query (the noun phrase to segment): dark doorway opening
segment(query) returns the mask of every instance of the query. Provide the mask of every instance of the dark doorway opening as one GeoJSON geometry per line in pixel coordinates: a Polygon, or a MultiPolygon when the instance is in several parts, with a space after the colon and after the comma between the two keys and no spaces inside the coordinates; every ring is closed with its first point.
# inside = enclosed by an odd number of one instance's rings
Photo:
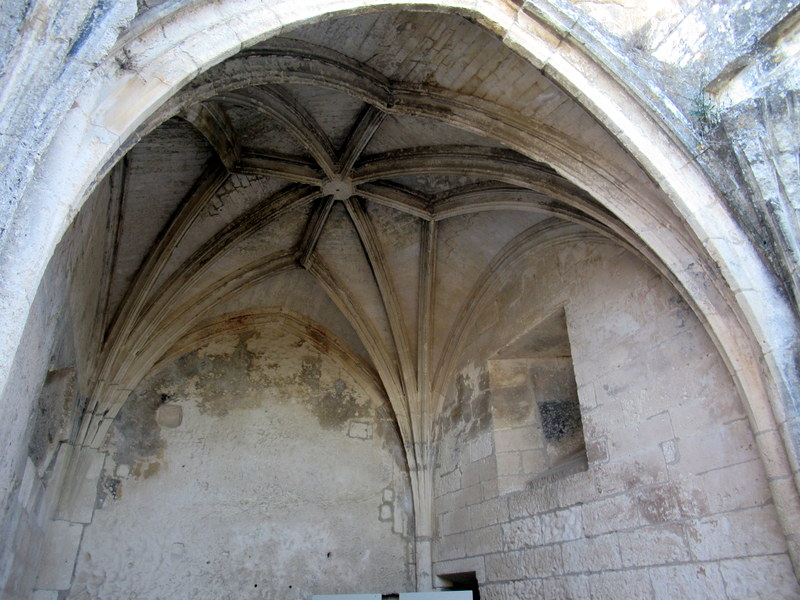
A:
{"type": "Polygon", "coordinates": [[[480,595],[478,582],[475,571],[468,572],[447,574],[440,575],[439,577],[446,585],[445,590],[460,591],[471,591],[473,600],[480,600],[480,595]]]}

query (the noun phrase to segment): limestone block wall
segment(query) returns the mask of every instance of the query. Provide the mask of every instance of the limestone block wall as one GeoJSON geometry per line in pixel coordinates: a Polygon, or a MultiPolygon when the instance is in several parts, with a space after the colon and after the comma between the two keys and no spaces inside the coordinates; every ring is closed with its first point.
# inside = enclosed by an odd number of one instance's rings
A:
{"type": "Polygon", "coordinates": [[[630,253],[608,242],[570,241],[528,257],[501,284],[474,327],[441,424],[436,485],[437,537],[434,546],[434,573],[438,576],[475,571],[483,598],[620,598],[675,598],[795,598],[799,592],[749,424],[731,380],[709,337],[675,290],[630,253]],[[506,472],[507,441],[498,444],[498,421],[492,418],[492,382],[486,365],[498,348],[564,307],[580,406],[588,466],[586,470],[541,478],[531,477],[525,490],[502,494],[497,484],[506,472]]]}
{"type": "Polygon", "coordinates": [[[341,365],[306,342],[273,326],[256,330],[221,334],[152,375],[135,390],[117,418],[102,452],[106,455],[95,513],[83,536],[69,598],[310,598],[312,594],[413,590],[413,518],[407,474],[401,444],[384,401],[367,393],[341,365]]]}
{"type": "Polygon", "coordinates": [[[85,388],[96,343],[103,324],[103,300],[107,279],[104,274],[109,256],[107,223],[115,181],[113,174],[101,183],[87,202],[88,210],[82,212],[64,236],[37,292],[25,333],[25,346],[17,357],[12,374],[16,379],[15,395],[19,398],[36,398],[31,407],[21,403],[3,417],[15,433],[2,441],[5,449],[20,445],[25,449],[19,456],[3,451],[2,461],[11,463],[15,476],[10,483],[14,490],[0,526],[0,579],[3,599],[29,598],[46,550],[59,543],[59,560],[72,551],[71,564],[65,567],[69,578],[82,525],[71,523],[65,507],[72,499],[61,499],[62,492],[80,490],[84,480],[64,482],[76,473],[67,473],[73,451],[70,443],[85,400],[85,388]],[[72,543],[52,537],[72,527],[72,543]]]}

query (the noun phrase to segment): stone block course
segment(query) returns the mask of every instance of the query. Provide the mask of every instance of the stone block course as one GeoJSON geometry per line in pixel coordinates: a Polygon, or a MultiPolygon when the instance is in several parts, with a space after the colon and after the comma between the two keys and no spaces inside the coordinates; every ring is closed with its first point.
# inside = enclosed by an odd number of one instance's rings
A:
{"type": "Polygon", "coordinates": [[[473,528],[472,527],[469,518],[469,510],[466,508],[459,508],[442,516],[442,534],[447,535],[454,533],[462,533],[473,528]]]}
{"type": "Polygon", "coordinates": [[[435,544],[435,560],[441,562],[455,559],[464,558],[467,554],[467,545],[466,541],[467,533],[450,534],[439,544],[435,544]]]}
{"type": "Polygon", "coordinates": [[[572,542],[562,543],[562,553],[564,565],[564,573],[582,573],[619,570],[622,566],[620,554],[619,539],[617,534],[608,534],[597,537],[590,537],[572,542]]]}
{"type": "Polygon", "coordinates": [[[719,566],[728,600],[787,600],[797,598],[798,592],[797,582],[789,573],[788,565],[789,561],[785,554],[768,556],[760,556],[719,561],[719,566]]]}
{"type": "Polygon", "coordinates": [[[535,547],[540,544],[541,536],[541,521],[536,517],[529,517],[511,521],[502,525],[504,544],[504,549],[509,550],[515,550],[535,547]]]}
{"type": "Polygon", "coordinates": [[[703,490],[691,487],[686,487],[674,482],[641,488],[636,493],[636,498],[642,523],[663,523],[697,517],[707,512],[707,504],[703,490]]]}
{"type": "Polygon", "coordinates": [[[465,551],[467,556],[481,556],[496,552],[502,551],[503,547],[503,532],[500,525],[493,525],[493,526],[472,530],[465,534],[465,551]]]}
{"type": "Polygon", "coordinates": [[[470,522],[474,528],[480,528],[500,523],[504,523],[509,520],[508,498],[504,496],[488,499],[481,504],[470,507],[469,512],[470,522]]]}
{"type": "Polygon", "coordinates": [[[736,421],[722,425],[712,431],[697,433],[687,436],[682,436],[680,431],[676,428],[681,456],[681,460],[676,465],[670,465],[669,470],[671,474],[678,475],[701,473],[747,461],[753,454],[755,447],[755,442],[748,423],[744,418],[736,421]]]}
{"type": "Polygon", "coordinates": [[[541,531],[541,537],[542,543],[546,544],[577,539],[583,536],[582,514],[579,506],[554,511],[540,515],[541,531]]]}
{"type": "Polygon", "coordinates": [[[487,598],[487,600],[539,600],[542,596],[542,589],[541,580],[535,580],[516,581],[504,583],[486,585],[481,587],[481,598],[487,598]]]}
{"type": "Polygon", "coordinates": [[[585,575],[577,575],[566,577],[551,577],[542,580],[542,590],[544,598],[567,598],[575,600],[590,600],[592,596],[589,584],[589,577],[585,575]]]}
{"type": "Polygon", "coordinates": [[[688,562],[691,558],[686,537],[685,525],[677,523],[638,528],[630,531],[619,532],[618,537],[623,567],[637,567],[653,565],[688,562]]]}
{"type": "Polygon", "coordinates": [[[600,499],[602,500],[583,504],[581,508],[584,530],[587,536],[593,536],[605,533],[630,529],[639,525],[638,503],[633,495],[628,493],[600,499]]]}
{"type": "Polygon", "coordinates": [[[508,499],[509,505],[509,514],[511,519],[534,515],[554,509],[559,505],[557,490],[555,486],[544,485],[543,486],[525,490],[515,493],[509,495],[508,499]]]}
{"type": "Polygon", "coordinates": [[[569,475],[563,476],[559,478],[554,482],[547,484],[557,488],[557,493],[559,506],[566,507],[585,503],[587,499],[597,496],[597,487],[594,475],[590,472],[580,471],[569,475]]]}
{"type": "Polygon", "coordinates": [[[774,517],[774,506],[761,507],[720,514],[686,522],[686,529],[690,552],[694,559],[704,561],[767,554],[779,554],[786,551],[786,542],[774,517]]]}
{"type": "Polygon", "coordinates": [[[64,521],[52,521],[46,535],[45,550],[41,569],[36,579],[35,585],[37,589],[50,590],[65,590],[70,588],[75,561],[83,531],[83,525],[64,521]]]}
{"type": "Polygon", "coordinates": [[[700,600],[718,600],[726,597],[724,584],[718,564],[714,563],[703,563],[699,564],[661,567],[654,567],[649,570],[654,592],[653,600],[673,600],[677,598],[690,598],[700,600]]]}
{"type": "Polygon", "coordinates": [[[592,600],[617,600],[623,597],[627,600],[651,600],[653,592],[649,574],[645,568],[640,570],[614,571],[593,574],[588,577],[590,591],[592,600]]]}
{"type": "Polygon", "coordinates": [[[520,580],[535,577],[545,577],[564,573],[564,566],[561,545],[555,544],[517,551],[507,551],[486,556],[486,571],[487,581],[499,581],[520,580]]]}

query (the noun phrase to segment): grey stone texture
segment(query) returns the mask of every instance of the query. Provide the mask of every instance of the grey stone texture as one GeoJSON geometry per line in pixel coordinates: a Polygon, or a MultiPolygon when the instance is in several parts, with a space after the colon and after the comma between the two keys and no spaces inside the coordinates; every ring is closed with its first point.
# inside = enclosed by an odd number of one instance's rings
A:
{"type": "Polygon", "coordinates": [[[308,598],[313,594],[430,592],[458,581],[478,582],[482,598],[792,598],[800,595],[799,374],[798,184],[798,1],[595,2],[580,0],[433,0],[419,6],[356,0],[99,1],[9,1],[0,10],[0,594],[5,598],[242,597],[308,598]]]}

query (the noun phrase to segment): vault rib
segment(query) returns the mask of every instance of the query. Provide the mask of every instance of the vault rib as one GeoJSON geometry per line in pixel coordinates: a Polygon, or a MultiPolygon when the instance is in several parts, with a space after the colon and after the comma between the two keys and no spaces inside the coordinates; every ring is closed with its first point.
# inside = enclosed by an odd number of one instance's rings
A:
{"type": "MultiPolygon", "coordinates": [[[[184,268],[179,269],[177,277],[172,278],[164,283],[155,297],[168,305],[177,297],[183,297],[186,290],[196,286],[198,281],[213,265],[217,261],[235,246],[287,211],[313,200],[319,196],[319,190],[307,186],[297,185],[290,185],[260,203],[227,225],[213,237],[205,242],[194,254],[185,261],[184,268]]],[[[148,308],[149,316],[157,320],[161,313],[153,301],[148,308]]]]}
{"type": "Polygon", "coordinates": [[[110,309],[113,275],[116,270],[121,241],[122,228],[122,217],[126,205],[129,180],[129,157],[124,157],[109,174],[111,190],[111,197],[109,203],[109,213],[107,223],[107,231],[105,256],[109,266],[103,277],[103,305],[100,322],[100,338],[97,345],[101,347],[106,341],[114,315],[110,313],[110,309]]]}
{"type": "Polygon", "coordinates": [[[105,339],[103,355],[107,357],[111,350],[139,318],[155,283],[170,259],[174,250],[192,226],[202,209],[229,177],[229,173],[222,163],[213,159],[197,182],[179,211],[171,220],[156,242],[131,282],[116,314],[111,323],[105,339]]]}
{"type": "Polygon", "coordinates": [[[108,373],[111,379],[103,378],[99,381],[93,397],[105,399],[102,404],[95,400],[82,423],[80,440],[94,447],[99,447],[103,442],[108,428],[130,393],[144,376],[152,370],[153,366],[192,326],[204,314],[224,299],[269,276],[296,268],[296,254],[292,252],[279,252],[242,267],[220,279],[211,282],[198,292],[179,303],[169,303],[169,312],[157,321],[157,327],[146,328],[147,338],[142,332],[125,347],[129,353],[124,362],[108,373]]]}
{"type": "Polygon", "coordinates": [[[240,148],[234,128],[226,112],[217,102],[207,101],[186,107],[179,116],[193,125],[206,139],[216,152],[219,158],[228,170],[232,171],[239,157],[240,148]]]}
{"type": "Polygon", "coordinates": [[[432,220],[433,216],[429,208],[429,202],[427,198],[414,191],[384,182],[373,182],[359,185],[357,191],[359,196],[374,202],[427,221],[432,220]]]}
{"type": "Polygon", "coordinates": [[[583,195],[569,195],[562,193],[557,200],[551,195],[511,185],[490,181],[455,189],[436,197],[432,203],[433,220],[439,221],[467,214],[499,210],[531,211],[557,215],[570,220],[583,223],[596,219],[614,219],[613,215],[583,195]]]}
{"type": "Polygon", "coordinates": [[[191,85],[177,94],[146,122],[136,134],[140,137],[179,112],[182,106],[210,99],[220,94],[255,85],[288,84],[315,85],[349,94],[379,108],[388,114],[425,117],[493,139],[521,153],[562,167],[564,173],[579,180],[585,179],[584,170],[608,182],[614,189],[614,195],[607,198],[609,209],[636,221],[649,220],[668,222],[671,217],[649,198],[632,196],[627,190],[626,183],[639,175],[623,168],[612,166],[593,149],[584,145],[543,123],[529,119],[492,103],[451,90],[427,85],[392,82],[378,72],[342,54],[300,40],[275,40],[230,59],[200,75],[191,85]],[[577,158],[575,147],[580,147],[580,173],[564,165],[574,165],[577,158]]]}
{"type": "MultiPolygon", "coordinates": [[[[670,222],[671,215],[664,212],[659,203],[648,197],[634,196],[627,191],[627,182],[638,175],[622,168],[615,168],[594,150],[557,131],[544,123],[524,118],[513,112],[486,101],[450,90],[426,85],[392,82],[369,67],[339,53],[297,40],[276,40],[220,64],[198,77],[192,85],[179,92],[143,125],[137,133],[139,138],[180,111],[182,106],[208,100],[220,94],[255,85],[288,84],[316,85],[355,96],[389,114],[425,117],[493,139],[524,155],[561,166],[564,173],[579,180],[585,179],[585,170],[608,182],[614,194],[606,197],[608,211],[625,216],[627,220],[642,222],[670,222]],[[580,147],[580,173],[564,165],[574,165],[577,158],[575,147],[580,147]]],[[[536,186],[526,185],[529,189],[557,197],[558,185],[552,187],[540,178],[536,186]]],[[[583,193],[567,179],[554,175],[561,183],[561,190],[565,184],[576,193],[583,193]]],[[[684,231],[677,232],[685,245],[692,246],[684,231]]],[[[524,185],[523,181],[500,179],[509,183],[524,185]]],[[[273,174],[270,170],[253,172],[273,174]]]]}
{"type": "Polygon", "coordinates": [[[548,168],[533,162],[515,152],[477,146],[429,146],[397,150],[366,157],[355,168],[352,175],[353,183],[357,185],[377,180],[410,175],[454,175],[481,176],[498,181],[547,193],[563,188],[568,182],[548,168]]]}
{"type": "Polygon", "coordinates": [[[250,87],[222,94],[219,99],[242,107],[246,107],[269,116],[273,118],[287,128],[292,135],[306,148],[328,178],[335,178],[336,172],[333,157],[335,152],[331,143],[327,136],[311,114],[297,103],[289,94],[276,85],[269,88],[250,87]]]}
{"type": "Polygon", "coordinates": [[[244,151],[234,169],[236,173],[278,178],[298,183],[312,185],[320,187],[325,180],[325,175],[313,162],[299,157],[271,154],[260,152],[244,151]]]}
{"type": "Polygon", "coordinates": [[[344,201],[345,206],[355,226],[383,302],[383,306],[388,318],[399,361],[404,394],[408,397],[409,406],[413,406],[416,402],[417,390],[417,375],[410,345],[394,283],[385,260],[383,251],[371,220],[359,201],[351,198],[344,201]]]}
{"type": "MultiPolygon", "coordinates": [[[[464,337],[473,324],[486,300],[495,289],[497,284],[505,270],[522,256],[530,255],[536,250],[575,239],[595,239],[618,244],[617,240],[610,237],[606,234],[586,230],[557,218],[551,218],[538,223],[510,240],[494,257],[473,285],[461,306],[450,330],[447,334],[445,344],[433,373],[432,398],[442,397],[450,377],[454,371],[458,349],[464,342],[464,337]]],[[[437,405],[436,410],[437,415],[441,407],[437,405]]]]}
{"type": "Polygon", "coordinates": [[[355,125],[349,135],[342,150],[338,161],[339,167],[339,171],[343,176],[347,176],[379,128],[386,116],[384,112],[373,106],[367,106],[358,118],[355,125]]]}
{"type": "MultiPolygon", "coordinates": [[[[165,265],[171,253],[170,241],[178,241],[195,217],[196,210],[184,217],[174,221],[174,234],[163,238],[159,243],[164,245],[165,251],[152,254],[153,258],[140,273],[143,283],[141,291],[135,285],[130,288],[135,291],[125,305],[124,318],[120,320],[104,354],[105,358],[98,375],[98,386],[117,385],[125,371],[125,363],[130,362],[130,354],[152,346],[159,333],[182,302],[191,306],[197,305],[198,295],[189,290],[205,290],[200,284],[203,275],[222,256],[236,244],[254,233],[286,211],[317,198],[319,190],[306,186],[292,185],[264,200],[226,226],[190,256],[176,274],[165,281],[155,293],[149,293],[161,268],[165,265]]],[[[293,250],[290,254],[292,264],[296,263],[296,256],[293,250]]],[[[105,398],[105,393],[95,393],[94,398],[105,398]]],[[[197,206],[204,205],[198,201],[197,206]]],[[[241,274],[239,269],[235,275],[241,274]]]]}
{"type": "Polygon", "coordinates": [[[331,195],[317,201],[317,202],[309,218],[301,239],[298,245],[298,261],[302,267],[307,268],[312,255],[316,247],[335,202],[331,195]]]}
{"type": "Polygon", "coordinates": [[[431,377],[432,361],[431,353],[435,333],[433,318],[433,309],[435,305],[435,290],[438,224],[434,221],[423,222],[420,242],[419,273],[418,316],[418,394],[424,417],[424,429],[432,439],[433,434],[432,425],[432,381],[431,377]]]}
{"type": "Polygon", "coordinates": [[[346,364],[358,381],[367,389],[383,398],[387,394],[378,374],[367,362],[352,351],[346,343],[330,330],[305,315],[283,307],[227,313],[211,320],[205,320],[189,332],[184,334],[153,366],[153,370],[157,371],[184,354],[212,340],[222,332],[226,333],[243,331],[269,323],[278,323],[288,331],[304,339],[322,353],[331,353],[340,364],[346,364]]]}
{"type": "Polygon", "coordinates": [[[339,282],[333,274],[316,255],[312,255],[305,270],[314,276],[356,332],[374,363],[397,417],[403,440],[407,443],[413,439],[411,411],[407,396],[403,392],[403,385],[394,360],[386,347],[381,341],[373,323],[363,316],[366,312],[339,282]]]}

